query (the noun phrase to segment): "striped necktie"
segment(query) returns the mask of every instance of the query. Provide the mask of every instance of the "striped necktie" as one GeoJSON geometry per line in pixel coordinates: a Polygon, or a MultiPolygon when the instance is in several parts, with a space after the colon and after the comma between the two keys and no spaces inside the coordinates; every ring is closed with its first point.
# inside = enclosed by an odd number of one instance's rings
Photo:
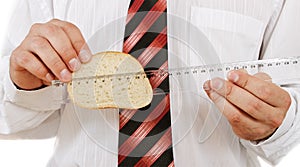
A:
{"type": "MultiPolygon", "coordinates": [[[[150,105],[144,108],[137,110],[121,110],[119,114],[120,118],[119,133],[119,145],[118,166],[174,166],[173,158],[171,134],[170,103],[169,93],[162,95],[154,95],[153,99],[150,105]]],[[[124,44],[123,48],[123,52],[128,53],[135,57],[141,63],[145,70],[150,69],[168,69],[167,34],[167,27],[166,0],[131,0],[128,12],[126,23],[124,44]]],[[[148,77],[153,89],[169,90],[169,79],[167,75],[161,76],[153,75],[148,77]]]]}

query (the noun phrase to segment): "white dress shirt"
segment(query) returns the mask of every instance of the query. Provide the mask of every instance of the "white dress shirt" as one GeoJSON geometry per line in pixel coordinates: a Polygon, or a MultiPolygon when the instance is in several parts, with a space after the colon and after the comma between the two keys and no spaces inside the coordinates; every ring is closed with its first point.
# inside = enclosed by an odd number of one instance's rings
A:
{"type": "MultiPolygon", "coordinates": [[[[125,21],[130,0],[24,0],[19,2],[12,18],[4,49],[1,53],[0,70],[0,132],[2,138],[44,138],[56,136],[57,140],[54,153],[49,162],[48,166],[70,167],[77,166],[89,167],[110,166],[117,166],[119,114],[117,109],[111,109],[92,111],[81,109],[66,100],[67,94],[64,87],[49,87],[34,91],[24,91],[16,89],[9,76],[9,58],[13,49],[17,47],[27,34],[32,24],[46,22],[54,18],[70,21],[79,27],[93,52],[111,50],[122,51],[122,44],[124,35],[125,21]]],[[[300,50],[300,0],[170,0],[167,5],[169,17],[168,22],[168,34],[169,68],[174,68],[216,63],[299,56],[300,50]],[[209,50],[210,46],[215,51],[209,50]]],[[[233,132],[228,122],[224,117],[220,117],[220,112],[215,110],[201,88],[203,83],[208,78],[182,78],[170,77],[171,93],[171,114],[174,161],[176,166],[223,166],[228,167],[259,166],[257,155],[273,164],[277,163],[298,142],[300,135],[300,116],[298,112],[300,105],[300,91],[295,84],[280,85],[290,93],[292,99],[292,103],[283,123],[271,137],[264,141],[257,143],[240,139],[233,132]],[[181,87],[190,88],[187,92],[178,91],[181,87]]]]}

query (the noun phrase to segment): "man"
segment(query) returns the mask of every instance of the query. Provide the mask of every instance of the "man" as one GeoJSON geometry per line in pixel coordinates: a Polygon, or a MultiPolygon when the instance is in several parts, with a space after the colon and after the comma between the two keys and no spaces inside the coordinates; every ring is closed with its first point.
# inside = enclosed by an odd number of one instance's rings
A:
{"type": "MultiPolygon", "coordinates": [[[[57,79],[68,83],[71,79],[71,73],[80,69],[81,64],[91,60],[90,50],[84,44],[96,34],[101,33],[96,39],[97,51],[113,50],[122,51],[123,42],[118,39],[123,39],[129,0],[120,1],[116,0],[106,1],[102,0],[82,1],[53,1],[49,0],[39,1],[21,1],[12,19],[11,26],[1,60],[1,115],[0,133],[27,138],[36,138],[58,136],[55,152],[48,166],[118,166],[118,109],[101,110],[99,118],[92,112],[81,112],[71,103],[62,104],[65,93],[62,87],[49,86],[52,80],[57,79]]],[[[213,119],[216,113],[210,113],[210,103],[202,97],[201,91],[191,94],[174,94],[171,99],[171,108],[173,152],[175,166],[260,166],[255,156],[260,156],[275,165],[295,144],[298,137],[300,115],[298,113],[300,93],[293,85],[276,85],[270,82],[270,76],[261,73],[250,75],[243,71],[233,71],[228,74],[228,80],[216,78],[206,82],[203,87],[207,94],[224,116],[220,119],[213,119]]],[[[176,36],[187,40],[190,35],[195,36],[203,34],[211,42],[221,62],[246,61],[262,59],[298,56],[300,34],[298,30],[300,25],[298,8],[300,4],[297,0],[276,1],[272,0],[238,0],[234,1],[216,0],[176,0],[168,2],[168,32],[175,36],[168,39],[168,51],[176,55],[168,60],[171,68],[202,65],[201,59],[188,48],[183,41],[176,40],[176,36]],[[189,26],[198,28],[202,33],[192,35],[189,26]],[[176,17],[186,21],[176,25],[176,17]]],[[[200,78],[193,78],[188,84],[202,87],[200,78]]]]}

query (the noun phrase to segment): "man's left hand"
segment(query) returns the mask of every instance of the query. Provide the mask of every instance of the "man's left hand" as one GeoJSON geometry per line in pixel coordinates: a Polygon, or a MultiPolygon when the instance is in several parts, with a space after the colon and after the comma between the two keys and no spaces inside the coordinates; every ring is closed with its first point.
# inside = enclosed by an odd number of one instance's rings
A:
{"type": "Polygon", "coordinates": [[[274,133],[277,128],[281,125],[291,104],[291,99],[287,91],[272,83],[270,76],[264,73],[258,73],[254,75],[250,75],[241,70],[235,70],[228,73],[228,81],[220,78],[215,78],[209,81],[204,84],[204,89],[209,97],[228,120],[232,127],[234,132],[241,138],[248,140],[260,140],[265,139],[274,133]]]}

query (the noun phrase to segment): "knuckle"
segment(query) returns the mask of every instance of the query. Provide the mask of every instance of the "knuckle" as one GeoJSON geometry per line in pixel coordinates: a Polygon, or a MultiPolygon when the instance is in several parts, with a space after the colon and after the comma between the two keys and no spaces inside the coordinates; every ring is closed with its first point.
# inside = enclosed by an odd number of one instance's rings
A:
{"type": "Polygon", "coordinates": [[[82,40],[78,40],[73,42],[73,46],[78,49],[82,49],[84,47],[85,43],[86,42],[82,40]]]}
{"type": "Polygon", "coordinates": [[[58,58],[55,58],[51,59],[50,63],[51,61],[51,66],[54,67],[60,67],[61,66],[61,62],[58,58]]]}
{"type": "Polygon", "coordinates": [[[39,31],[42,25],[41,23],[36,23],[32,25],[30,31],[30,32],[34,32],[39,31]]]}
{"type": "Polygon", "coordinates": [[[52,19],[48,22],[51,23],[61,22],[61,20],[55,18],[53,19],[52,19]]]}
{"type": "Polygon", "coordinates": [[[276,118],[274,119],[272,119],[271,122],[271,127],[273,128],[277,128],[282,124],[283,120],[284,119],[276,118]]]}
{"type": "Polygon", "coordinates": [[[18,56],[15,56],[15,61],[16,59],[17,64],[25,66],[23,65],[25,65],[30,63],[31,61],[31,60],[26,54],[18,53],[17,52],[18,56]]]}
{"type": "Polygon", "coordinates": [[[262,99],[267,99],[271,97],[272,96],[272,92],[271,88],[270,88],[266,86],[262,87],[260,87],[258,91],[262,99]]]}
{"type": "Polygon", "coordinates": [[[79,29],[73,24],[69,22],[64,22],[63,27],[68,30],[70,30],[77,29],[75,30],[79,29]]]}
{"type": "Polygon", "coordinates": [[[287,92],[287,97],[286,95],[283,99],[285,105],[286,103],[286,105],[287,110],[290,106],[292,102],[291,98],[287,92]]]}
{"type": "Polygon", "coordinates": [[[60,52],[61,56],[64,58],[71,58],[76,56],[74,51],[73,48],[67,47],[63,47],[60,52]]]}
{"type": "Polygon", "coordinates": [[[270,126],[273,128],[278,128],[282,123],[284,119],[284,116],[280,114],[275,117],[271,117],[273,118],[269,119],[270,121],[270,126]]]}
{"type": "Polygon", "coordinates": [[[53,19],[50,21],[48,22],[55,25],[57,25],[64,28],[64,29],[68,31],[69,30],[75,30],[73,29],[80,30],[75,25],[69,22],[60,20],[58,19],[53,19]]]}
{"type": "Polygon", "coordinates": [[[41,66],[36,65],[34,71],[35,69],[35,73],[37,76],[42,78],[46,76],[48,72],[45,68],[39,67],[41,66]]]}
{"type": "Polygon", "coordinates": [[[16,60],[14,59],[18,58],[19,52],[20,52],[18,48],[16,48],[16,49],[12,51],[10,58],[11,61],[16,60]]]}
{"type": "Polygon", "coordinates": [[[59,27],[53,24],[45,24],[44,29],[43,28],[44,33],[50,35],[51,36],[55,36],[55,33],[56,35],[59,30],[59,27]]]}
{"type": "Polygon", "coordinates": [[[55,57],[51,59],[49,65],[50,63],[50,67],[48,67],[52,69],[53,68],[59,70],[57,71],[61,71],[64,67],[64,65],[59,58],[55,57]]]}
{"type": "Polygon", "coordinates": [[[233,114],[229,119],[230,123],[234,126],[239,125],[241,122],[241,115],[237,113],[233,114]]]}
{"type": "Polygon", "coordinates": [[[254,113],[261,110],[262,106],[262,102],[259,100],[251,100],[251,102],[250,100],[248,104],[247,107],[248,105],[247,112],[252,113],[254,113]]]}
{"type": "Polygon", "coordinates": [[[38,37],[35,37],[31,39],[31,46],[33,49],[37,49],[44,48],[47,46],[47,41],[42,38],[38,37]]]}

